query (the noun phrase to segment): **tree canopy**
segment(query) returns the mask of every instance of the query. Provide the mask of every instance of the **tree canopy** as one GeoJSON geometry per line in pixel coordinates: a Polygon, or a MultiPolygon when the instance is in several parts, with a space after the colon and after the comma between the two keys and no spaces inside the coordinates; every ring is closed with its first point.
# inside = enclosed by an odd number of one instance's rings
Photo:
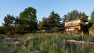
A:
{"type": "MultiPolygon", "coordinates": [[[[8,15],[4,17],[4,20],[3,27],[0,28],[3,28],[1,31],[4,29],[4,32],[10,32],[8,33],[12,32],[10,33],[15,32],[30,32],[34,31],[38,29],[44,29],[48,27],[49,28],[54,31],[57,31],[57,29],[65,27],[64,26],[64,22],[67,20],[71,20],[80,19],[88,21],[88,16],[83,12],[77,11],[78,10],[73,10],[70,12],[69,12],[63,16],[63,21],[61,18],[59,14],[54,11],[51,12],[48,16],[49,17],[43,17],[41,21],[38,22],[37,17],[36,15],[37,11],[36,9],[32,7],[27,7],[29,8],[25,8],[19,15],[20,16],[15,17],[11,15],[8,14],[8,15]]],[[[94,23],[94,10],[91,14],[90,20],[89,21],[92,23],[94,23]]]]}
{"type": "Polygon", "coordinates": [[[37,27],[37,20],[36,13],[36,9],[33,8],[33,7],[29,7],[27,8],[22,12],[21,12],[19,17],[21,26],[23,28],[29,27],[31,29],[36,29],[37,27]]]}
{"type": "Polygon", "coordinates": [[[50,27],[51,28],[56,27],[60,27],[61,23],[60,24],[61,19],[59,15],[60,14],[58,14],[53,11],[52,11],[48,17],[48,18],[45,17],[41,19],[43,20],[39,22],[42,29],[44,29],[46,27],[50,27]]]}
{"type": "Polygon", "coordinates": [[[63,21],[70,20],[79,19],[88,20],[88,16],[83,12],[80,12],[76,10],[74,10],[68,13],[69,14],[64,15],[63,21]]]}
{"type": "Polygon", "coordinates": [[[10,34],[11,33],[13,32],[14,20],[15,19],[14,16],[12,16],[8,14],[8,15],[4,17],[4,21],[3,25],[4,27],[4,31],[10,34]]]}
{"type": "Polygon", "coordinates": [[[90,21],[92,23],[94,23],[94,10],[91,14],[90,21]]]}
{"type": "Polygon", "coordinates": [[[50,27],[58,27],[62,24],[60,22],[61,20],[61,19],[59,15],[60,14],[58,14],[53,11],[52,11],[49,16],[48,19],[50,27]]]}

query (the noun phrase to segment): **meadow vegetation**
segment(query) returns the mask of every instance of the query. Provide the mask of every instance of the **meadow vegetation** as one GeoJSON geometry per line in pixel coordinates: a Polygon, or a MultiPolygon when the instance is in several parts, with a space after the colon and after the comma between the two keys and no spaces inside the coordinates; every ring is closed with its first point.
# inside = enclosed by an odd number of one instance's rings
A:
{"type": "Polygon", "coordinates": [[[8,53],[28,53],[32,52],[37,53],[37,52],[44,53],[93,53],[94,51],[94,45],[84,44],[77,44],[73,43],[69,44],[65,43],[66,40],[75,40],[80,41],[78,40],[83,41],[84,41],[88,39],[90,41],[93,42],[94,38],[94,36],[88,35],[88,38],[84,35],[80,35],[76,34],[74,35],[70,35],[58,33],[29,33],[31,34],[19,35],[19,37],[20,37],[22,41],[20,43],[16,44],[7,44],[7,42],[3,40],[0,40],[1,44],[0,42],[0,53],[5,53],[3,52],[8,53]]]}

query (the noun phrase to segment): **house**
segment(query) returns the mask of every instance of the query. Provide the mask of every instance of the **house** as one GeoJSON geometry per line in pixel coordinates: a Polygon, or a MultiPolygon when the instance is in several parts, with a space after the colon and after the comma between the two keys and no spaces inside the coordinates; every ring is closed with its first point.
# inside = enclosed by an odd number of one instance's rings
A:
{"type": "Polygon", "coordinates": [[[76,20],[65,21],[65,26],[64,27],[66,31],[69,31],[80,30],[80,26],[79,22],[80,24],[80,19],[76,19],[76,20]]]}

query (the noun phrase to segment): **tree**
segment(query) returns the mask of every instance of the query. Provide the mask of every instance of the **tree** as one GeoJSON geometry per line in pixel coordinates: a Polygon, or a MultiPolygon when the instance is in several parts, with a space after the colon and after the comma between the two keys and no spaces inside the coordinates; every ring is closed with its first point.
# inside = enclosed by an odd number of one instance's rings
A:
{"type": "Polygon", "coordinates": [[[0,34],[4,34],[4,27],[2,26],[0,26],[0,34]]]}
{"type": "Polygon", "coordinates": [[[92,23],[94,23],[94,10],[91,14],[90,20],[88,20],[92,23]]]}
{"type": "Polygon", "coordinates": [[[48,18],[45,17],[41,19],[43,20],[39,22],[39,25],[40,29],[45,29],[45,27],[49,27],[49,25],[48,18]]]}
{"type": "Polygon", "coordinates": [[[4,17],[4,21],[3,25],[6,33],[11,34],[13,31],[14,23],[13,25],[14,21],[14,16],[12,16],[8,14],[8,15],[4,17]]]}
{"type": "Polygon", "coordinates": [[[56,27],[60,27],[61,23],[60,24],[61,19],[59,15],[60,14],[58,14],[53,11],[52,11],[49,16],[48,19],[49,25],[51,28],[56,27]]]}
{"type": "Polygon", "coordinates": [[[38,29],[42,29],[43,28],[42,25],[42,21],[39,21],[38,25],[38,29]]]}
{"type": "Polygon", "coordinates": [[[19,18],[20,17],[16,17],[14,20],[14,23],[15,27],[19,27],[19,23],[20,25],[19,20],[20,22],[19,18]]]}
{"type": "Polygon", "coordinates": [[[39,28],[44,29],[49,29],[50,31],[50,29],[54,30],[54,29],[57,30],[61,25],[61,21],[60,23],[61,19],[60,16],[58,15],[60,14],[58,14],[53,11],[52,11],[48,17],[48,18],[45,17],[41,19],[43,20],[39,22],[39,28]],[[55,29],[55,28],[56,28],[57,29],[55,29]]]}
{"type": "Polygon", "coordinates": [[[63,21],[70,20],[81,19],[82,18],[84,20],[88,20],[88,19],[87,15],[83,12],[80,12],[76,10],[74,10],[68,13],[69,14],[64,15],[63,21]]]}
{"type": "Polygon", "coordinates": [[[91,30],[94,30],[94,10],[91,14],[91,16],[89,22],[93,23],[92,24],[91,30]]]}
{"type": "Polygon", "coordinates": [[[44,17],[42,20],[42,24],[45,28],[46,27],[49,25],[49,21],[48,18],[44,17]]]}
{"type": "Polygon", "coordinates": [[[14,20],[14,28],[16,33],[19,32],[21,32],[21,28],[20,25],[21,27],[19,17],[16,17],[14,20]]]}
{"type": "Polygon", "coordinates": [[[21,12],[19,17],[20,21],[20,22],[22,29],[26,28],[33,29],[37,29],[37,20],[36,13],[36,9],[33,8],[33,7],[29,7],[27,8],[22,12],[21,12]]]}
{"type": "Polygon", "coordinates": [[[58,14],[53,11],[52,11],[48,17],[48,25],[51,29],[54,33],[55,32],[59,31],[59,29],[61,26],[61,21],[60,23],[61,19],[60,16],[58,15],[60,14],[58,14]],[[55,31],[54,32],[54,30],[55,30],[55,31]]]}
{"type": "Polygon", "coordinates": [[[79,14],[79,18],[83,20],[88,21],[88,17],[84,12],[80,12],[79,14]]]}

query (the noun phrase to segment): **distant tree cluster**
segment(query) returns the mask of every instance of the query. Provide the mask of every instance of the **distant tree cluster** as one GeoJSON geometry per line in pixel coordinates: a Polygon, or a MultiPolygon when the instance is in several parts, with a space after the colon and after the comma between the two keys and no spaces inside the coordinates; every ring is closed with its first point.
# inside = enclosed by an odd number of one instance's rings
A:
{"type": "Polygon", "coordinates": [[[91,30],[94,30],[94,10],[91,14],[91,18],[90,16],[91,20],[90,18],[89,22],[93,23],[92,28],[91,26],[91,30]]]}
{"type": "Polygon", "coordinates": [[[84,19],[88,20],[88,16],[83,12],[80,12],[76,10],[74,10],[68,13],[69,14],[64,15],[63,21],[70,20],[79,19],[83,19],[86,20],[84,19]]]}
{"type": "MultiPolygon", "coordinates": [[[[0,33],[10,34],[17,33],[21,33],[36,32],[37,30],[41,30],[50,29],[50,31],[54,32],[58,32],[61,28],[63,32],[64,29],[64,22],[68,20],[80,19],[80,18],[84,20],[88,20],[88,17],[84,12],[80,12],[76,10],[74,10],[70,12],[69,12],[61,18],[59,14],[53,11],[52,11],[48,17],[43,17],[41,21],[38,22],[37,17],[36,15],[37,11],[36,9],[32,7],[29,7],[27,8],[23,11],[20,13],[18,17],[14,17],[13,15],[8,14],[8,15],[4,17],[4,21],[3,26],[0,27],[0,33]]],[[[94,23],[94,10],[91,14],[90,20],[89,21],[92,23],[94,23]]],[[[91,28],[94,29],[94,27],[91,28]]]]}
{"type": "Polygon", "coordinates": [[[56,31],[53,29],[58,29],[56,30],[57,32],[59,27],[60,28],[61,28],[61,24],[63,24],[59,21],[63,21],[62,20],[59,15],[60,14],[58,14],[53,11],[52,11],[48,17],[49,18],[44,17],[43,19],[42,17],[42,21],[39,21],[39,29],[51,28],[51,31],[55,32],[56,31]]]}
{"type": "Polygon", "coordinates": [[[37,25],[38,20],[37,22],[36,11],[36,9],[32,8],[33,7],[30,7],[26,8],[23,12],[22,11],[18,17],[14,17],[14,16],[8,14],[8,15],[4,17],[4,21],[3,26],[4,30],[2,30],[6,33],[4,34],[9,34],[20,33],[24,33],[31,32],[37,30],[38,26],[37,28],[38,23],[37,25]]]}

